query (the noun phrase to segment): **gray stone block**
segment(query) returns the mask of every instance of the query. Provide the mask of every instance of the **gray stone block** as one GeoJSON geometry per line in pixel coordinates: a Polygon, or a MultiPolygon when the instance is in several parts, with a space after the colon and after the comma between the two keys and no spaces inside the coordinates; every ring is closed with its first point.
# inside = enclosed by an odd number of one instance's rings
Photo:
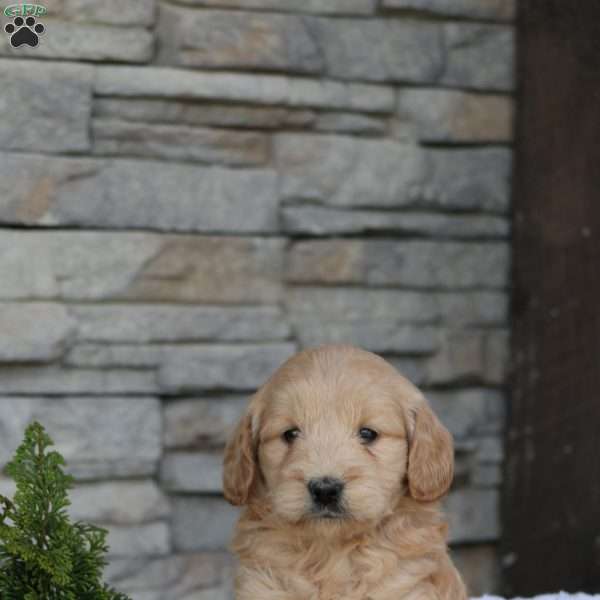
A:
{"type": "Polygon", "coordinates": [[[473,19],[507,21],[514,19],[516,11],[516,0],[383,0],[382,7],[389,9],[406,9],[423,11],[429,13],[445,15],[452,17],[463,17],[473,19]]]}
{"type": "MultiPolygon", "coordinates": [[[[53,152],[84,151],[90,149],[89,128],[93,71],[89,66],[81,65],[1,59],[0,64],[0,77],[4,84],[0,88],[0,105],[10,112],[0,121],[0,149],[5,150],[53,152]]],[[[8,36],[2,36],[2,45],[8,36]]]]}
{"type": "Polygon", "coordinates": [[[480,463],[487,464],[500,464],[504,459],[504,449],[502,441],[499,437],[493,437],[484,437],[478,440],[477,445],[477,458],[480,463]]]}
{"type": "Polygon", "coordinates": [[[235,11],[205,10],[201,12],[169,8],[163,11],[161,62],[173,64],[200,67],[275,70],[312,74],[324,73],[335,78],[374,81],[403,81],[423,83],[436,81],[442,74],[444,66],[444,43],[442,27],[421,21],[334,19],[265,13],[246,14],[235,11]]]}
{"type": "Polygon", "coordinates": [[[485,342],[486,367],[485,374],[486,380],[493,384],[502,385],[507,382],[510,364],[510,333],[506,330],[494,332],[486,337],[485,342]]]}
{"type": "Polygon", "coordinates": [[[123,2],[119,0],[64,0],[63,15],[76,22],[82,22],[99,23],[123,26],[150,26],[154,24],[156,13],[157,4],[156,0],[137,0],[133,2],[123,2]]]}
{"type": "Polygon", "coordinates": [[[472,215],[453,215],[424,212],[399,212],[364,210],[348,210],[325,207],[301,206],[285,206],[282,211],[282,226],[284,230],[293,233],[316,235],[351,234],[373,232],[398,233],[408,235],[420,235],[442,239],[462,239],[477,238],[501,239],[509,237],[510,224],[508,219],[502,216],[472,215]]]}
{"type": "Polygon", "coordinates": [[[435,82],[440,76],[444,67],[444,43],[442,29],[436,24],[419,21],[382,19],[377,20],[336,19],[314,19],[313,25],[325,58],[325,73],[336,78],[372,81],[387,81],[421,83],[435,82]]]}
{"type": "Polygon", "coordinates": [[[502,466],[498,464],[477,464],[474,468],[470,478],[470,483],[475,486],[485,488],[502,486],[503,478],[502,466]]]}
{"type": "Polygon", "coordinates": [[[228,504],[224,499],[216,497],[191,497],[181,496],[173,498],[173,544],[176,551],[187,551],[226,549],[232,537],[234,526],[239,516],[239,509],[228,504]]]}
{"type": "Polygon", "coordinates": [[[330,343],[346,343],[362,347],[373,352],[415,355],[427,355],[432,353],[438,348],[438,330],[433,327],[406,325],[398,324],[395,320],[371,319],[367,318],[360,321],[330,320],[324,320],[318,316],[293,318],[297,335],[303,347],[308,347],[330,343]]]}
{"type": "Polygon", "coordinates": [[[312,317],[319,316],[325,321],[342,318],[349,321],[360,321],[366,319],[394,320],[398,323],[429,324],[439,324],[451,328],[468,327],[480,325],[491,326],[505,326],[508,321],[508,296],[501,292],[466,291],[456,292],[417,292],[406,290],[376,289],[365,288],[294,286],[286,292],[286,306],[293,318],[312,317]]]}
{"type": "Polygon", "coordinates": [[[411,381],[415,386],[422,386],[425,382],[425,364],[426,360],[422,357],[416,357],[398,356],[393,354],[391,355],[385,355],[384,358],[405,377],[411,381]]]}
{"type": "Polygon", "coordinates": [[[255,132],[245,132],[174,125],[159,125],[144,123],[131,123],[127,121],[108,119],[94,119],[92,123],[93,144],[92,153],[99,156],[130,156],[154,158],[184,162],[193,162],[231,166],[262,166],[268,161],[268,141],[266,135],[255,132]]]}
{"type": "MultiPolygon", "coordinates": [[[[144,63],[151,60],[154,52],[154,35],[142,27],[116,27],[57,21],[48,19],[44,21],[46,29],[43,39],[37,47],[21,46],[18,51],[19,56],[48,59],[84,60],[99,62],[106,61],[115,62],[144,63]]],[[[0,41],[0,56],[13,56],[14,50],[10,44],[8,36],[1,36],[0,41]]]]}
{"type": "Polygon", "coordinates": [[[167,449],[222,447],[225,443],[239,419],[246,410],[248,403],[248,397],[230,397],[185,399],[168,402],[164,407],[164,417],[163,440],[164,445],[167,449]]]}
{"type": "Polygon", "coordinates": [[[101,96],[175,98],[184,98],[192,100],[222,100],[260,104],[376,112],[394,112],[394,92],[390,87],[314,79],[272,75],[255,75],[235,73],[213,73],[191,72],[187,70],[158,67],[139,68],[126,66],[101,66],[96,69],[95,92],[101,96]]]}
{"type": "Polygon", "coordinates": [[[69,316],[78,323],[77,341],[93,342],[130,343],[142,344],[161,342],[196,342],[213,340],[228,341],[277,340],[289,337],[290,328],[286,321],[282,309],[276,306],[259,306],[255,307],[235,306],[192,306],[168,304],[131,304],[91,305],[69,305],[69,316]]]}
{"type": "Polygon", "coordinates": [[[320,317],[326,322],[333,319],[343,319],[350,322],[359,322],[366,319],[390,321],[394,320],[399,324],[432,324],[438,320],[439,314],[435,296],[429,293],[381,289],[334,287],[289,287],[286,296],[286,306],[291,315],[295,318],[320,317]]]}
{"type": "Polygon", "coordinates": [[[290,248],[287,257],[286,277],[289,282],[308,284],[357,284],[364,283],[367,277],[366,242],[362,240],[338,240],[316,241],[312,240],[293,243],[290,248]]]}
{"type": "Polygon", "coordinates": [[[490,541],[496,540],[500,534],[499,511],[499,491],[490,489],[461,489],[451,492],[444,502],[445,509],[449,519],[449,543],[467,543],[490,541]]]}
{"type": "Polygon", "coordinates": [[[341,288],[301,288],[290,288],[287,297],[287,305],[296,335],[304,347],[334,342],[354,344],[379,353],[408,354],[412,355],[429,354],[438,349],[438,329],[430,325],[440,317],[434,296],[406,291],[341,288]]]}
{"type": "Polygon", "coordinates": [[[292,245],[288,259],[288,280],[295,283],[357,283],[361,284],[445,289],[504,288],[508,281],[509,248],[507,244],[494,242],[476,243],[414,241],[319,240],[307,242],[298,242],[292,245]]]}
{"type": "MultiPolygon", "coordinates": [[[[232,104],[221,104],[217,102],[205,103],[139,98],[113,98],[95,97],[93,107],[95,116],[101,118],[114,118],[126,120],[130,122],[165,123],[185,124],[198,126],[207,125],[213,127],[229,127],[243,129],[267,129],[311,127],[315,123],[316,115],[312,110],[269,106],[248,106],[232,104]]],[[[364,119],[377,119],[374,117],[361,116],[364,119]]]]}
{"type": "MultiPolygon", "coordinates": [[[[0,473],[0,494],[7,497],[12,498],[16,491],[16,484],[13,480],[8,477],[2,476],[0,473]]],[[[4,466],[2,464],[2,469],[4,466]]]]}
{"type": "Polygon", "coordinates": [[[192,166],[127,160],[120,161],[65,158],[51,158],[5,154],[0,169],[0,222],[33,225],[75,225],[99,228],[150,228],[171,231],[272,231],[276,229],[278,204],[275,173],[270,170],[243,170],[207,169],[192,166]]]}
{"type": "Polygon", "coordinates": [[[440,348],[437,354],[429,362],[427,370],[427,381],[432,384],[444,384],[462,382],[481,382],[498,385],[505,383],[508,364],[508,335],[506,331],[496,329],[484,330],[449,330],[440,338],[440,348]]]}
{"type": "Polygon", "coordinates": [[[383,135],[386,133],[388,126],[387,120],[378,116],[363,115],[354,113],[332,112],[326,112],[319,114],[313,127],[318,131],[329,133],[334,132],[352,134],[377,135],[383,135]]]}
{"type": "Polygon", "coordinates": [[[180,0],[181,4],[197,6],[206,6],[224,8],[238,8],[246,10],[259,10],[270,9],[283,12],[293,12],[335,15],[357,14],[366,15],[374,13],[377,5],[376,0],[180,0]]]}
{"type": "Polygon", "coordinates": [[[161,43],[162,62],[184,66],[227,69],[253,69],[296,72],[310,74],[320,74],[323,69],[323,60],[318,41],[311,29],[310,22],[298,16],[256,12],[252,14],[236,11],[203,10],[195,11],[163,7],[161,17],[164,21],[161,43]]]}
{"type": "Polygon", "coordinates": [[[254,390],[263,384],[282,362],[297,350],[293,343],[271,343],[260,345],[239,344],[235,345],[208,345],[204,347],[179,347],[168,354],[158,373],[159,383],[164,393],[176,393],[220,389],[243,390],[254,390]]]}
{"type": "Polygon", "coordinates": [[[175,554],[167,557],[144,557],[114,558],[106,568],[106,580],[113,586],[135,597],[140,593],[145,600],[191,600],[192,593],[194,600],[199,597],[203,600],[220,600],[226,597],[219,595],[230,590],[233,573],[233,562],[231,556],[223,552],[175,554]]]}
{"type": "Polygon", "coordinates": [[[155,373],[151,371],[120,368],[105,370],[66,368],[54,365],[50,366],[23,366],[19,365],[4,370],[0,382],[0,394],[63,395],[106,394],[154,394],[158,392],[155,373]]]}
{"type": "Polygon", "coordinates": [[[401,129],[405,124],[414,131],[414,137],[422,142],[449,143],[487,143],[491,142],[502,143],[510,142],[512,138],[513,102],[509,96],[476,94],[459,91],[429,88],[427,89],[403,89],[398,92],[398,113],[401,129]]]}
{"type": "Polygon", "coordinates": [[[367,246],[367,258],[366,280],[368,284],[379,285],[388,284],[421,287],[435,287],[451,289],[472,288],[504,288],[508,285],[509,249],[508,244],[491,242],[483,243],[433,242],[418,241],[401,242],[370,242],[367,246]]]}
{"type": "Polygon", "coordinates": [[[153,480],[141,480],[139,481],[114,481],[77,484],[71,491],[69,496],[71,503],[69,514],[73,520],[105,524],[129,525],[146,523],[152,521],[167,518],[171,512],[167,498],[153,480]]]}
{"type": "Polygon", "coordinates": [[[504,214],[508,213],[510,201],[511,163],[511,150],[502,148],[460,150],[456,149],[430,150],[429,156],[431,176],[428,188],[431,195],[425,197],[425,204],[445,210],[470,211],[479,211],[504,214]]]}
{"type": "Polygon", "coordinates": [[[163,458],[160,470],[160,479],[162,487],[169,492],[193,493],[222,493],[222,473],[223,457],[221,452],[216,453],[198,452],[175,452],[166,454],[163,458]]]}
{"type": "Polygon", "coordinates": [[[26,425],[33,420],[38,420],[43,424],[65,458],[70,472],[81,478],[149,475],[154,473],[161,450],[161,417],[159,401],[153,398],[99,397],[50,398],[0,397],[0,465],[7,462],[20,442],[26,425]]]}
{"type": "Polygon", "coordinates": [[[442,84],[458,87],[488,90],[511,91],[514,87],[514,31],[512,27],[497,25],[487,25],[456,23],[446,23],[444,29],[447,58],[444,73],[440,80],[442,84]]]}
{"type": "Polygon", "coordinates": [[[275,137],[274,150],[276,163],[281,179],[281,195],[284,200],[292,201],[303,200],[339,206],[401,206],[417,204],[419,191],[427,177],[428,166],[425,152],[416,146],[396,143],[392,141],[360,140],[351,137],[297,134],[283,134],[275,137]]]}
{"type": "Polygon", "coordinates": [[[106,369],[110,368],[121,369],[125,367],[145,369],[157,368],[164,362],[166,355],[178,347],[171,344],[147,344],[77,343],[67,352],[63,359],[64,366],[88,369],[106,369]]]}
{"type": "Polygon", "coordinates": [[[402,207],[441,208],[445,210],[473,210],[491,212],[506,212],[509,206],[511,151],[504,149],[464,150],[424,150],[412,144],[329,135],[282,134],[275,137],[274,146],[275,160],[280,175],[282,200],[289,202],[305,201],[340,207],[402,207]]]}
{"type": "Polygon", "coordinates": [[[436,297],[442,320],[447,327],[454,328],[465,326],[483,325],[490,326],[505,326],[508,322],[508,294],[502,292],[474,291],[476,292],[440,293],[436,297]]]}
{"type": "Polygon", "coordinates": [[[44,303],[1,303],[0,308],[0,362],[40,362],[52,360],[61,356],[70,342],[75,337],[76,321],[70,317],[65,307],[58,304],[44,303]]]}
{"type": "Polygon", "coordinates": [[[440,391],[429,391],[426,395],[434,411],[457,440],[463,440],[486,433],[499,433],[503,430],[506,408],[506,400],[503,394],[496,390],[480,388],[444,392],[440,391]]]}
{"type": "Polygon", "coordinates": [[[250,238],[171,236],[137,233],[55,232],[50,233],[2,231],[0,235],[0,279],[3,283],[0,292],[0,297],[11,299],[36,298],[59,298],[72,300],[113,299],[218,303],[276,303],[280,298],[283,255],[283,241],[276,238],[250,238]]]}
{"type": "Polygon", "coordinates": [[[108,549],[108,557],[130,556],[134,557],[163,555],[171,553],[171,539],[169,527],[164,521],[153,523],[129,526],[107,525],[108,535],[107,539],[108,549]]]}

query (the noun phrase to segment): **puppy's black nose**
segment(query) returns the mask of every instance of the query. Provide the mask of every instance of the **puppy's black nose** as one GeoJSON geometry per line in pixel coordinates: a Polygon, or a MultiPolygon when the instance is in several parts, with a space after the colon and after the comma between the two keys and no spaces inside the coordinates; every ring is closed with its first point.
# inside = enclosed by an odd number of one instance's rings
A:
{"type": "Polygon", "coordinates": [[[314,503],[318,506],[324,508],[332,508],[338,505],[339,503],[344,486],[344,483],[338,479],[330,477],[322,477],[324,478],[313,479],[309,481],[308,488],[314,503]]]}

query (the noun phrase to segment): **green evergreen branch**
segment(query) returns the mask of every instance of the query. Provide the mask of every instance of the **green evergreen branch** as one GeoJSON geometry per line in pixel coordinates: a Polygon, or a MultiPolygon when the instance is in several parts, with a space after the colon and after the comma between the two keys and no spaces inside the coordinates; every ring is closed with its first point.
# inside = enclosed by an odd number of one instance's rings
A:
{"type": "Polygon", "coordinates": [[[64,459],[57,451],[47,451],[53,442],[39,423],[35,422],[26,428],[24,440],[6,467],[6,473],[15,480],[17,488],[13,501],[0,495],[0,600],[129,600],[126,596],[101,583],[107,550],[105,529],[81,522],[72,523],[67,512],[70,503],[68,494],[73,485],[73,478],[63,472],[64,459]]]}

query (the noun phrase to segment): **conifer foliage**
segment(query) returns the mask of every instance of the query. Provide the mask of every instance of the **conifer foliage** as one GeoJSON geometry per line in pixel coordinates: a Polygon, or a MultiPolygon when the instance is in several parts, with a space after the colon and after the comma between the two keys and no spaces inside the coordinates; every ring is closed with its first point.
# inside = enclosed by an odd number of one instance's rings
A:
{"type": "Polygon", "coordinates": [[[106,562],[104,556],[107,550],[106,530],[80,522],[72,523],[67,513],[69,503],[68,492],[72,485],[72,477],[63,472],[64,460],[60,453],[47,449],[54,444],[40,424],[34,421],[26,430],[24,440],[5,470],[16,482],[17,490],[12,501],[0,494],[0,600],[129,600],[126,596],[101,583],[102,573],[106,562]]]}

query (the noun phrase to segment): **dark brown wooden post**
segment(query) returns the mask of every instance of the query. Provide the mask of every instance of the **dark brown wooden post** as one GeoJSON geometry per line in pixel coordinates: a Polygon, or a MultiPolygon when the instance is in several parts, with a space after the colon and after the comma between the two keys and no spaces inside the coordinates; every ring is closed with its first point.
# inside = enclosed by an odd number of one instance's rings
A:
{"type": "Polygon", "coordinates": [[[514,191],[513,387],[507,439],[506,483],[503,505],[503,565],[508,594],[527,595],[558,590],[600,592],[600,0],[521,0],[518,28],[518,107],[514,191]]]}

